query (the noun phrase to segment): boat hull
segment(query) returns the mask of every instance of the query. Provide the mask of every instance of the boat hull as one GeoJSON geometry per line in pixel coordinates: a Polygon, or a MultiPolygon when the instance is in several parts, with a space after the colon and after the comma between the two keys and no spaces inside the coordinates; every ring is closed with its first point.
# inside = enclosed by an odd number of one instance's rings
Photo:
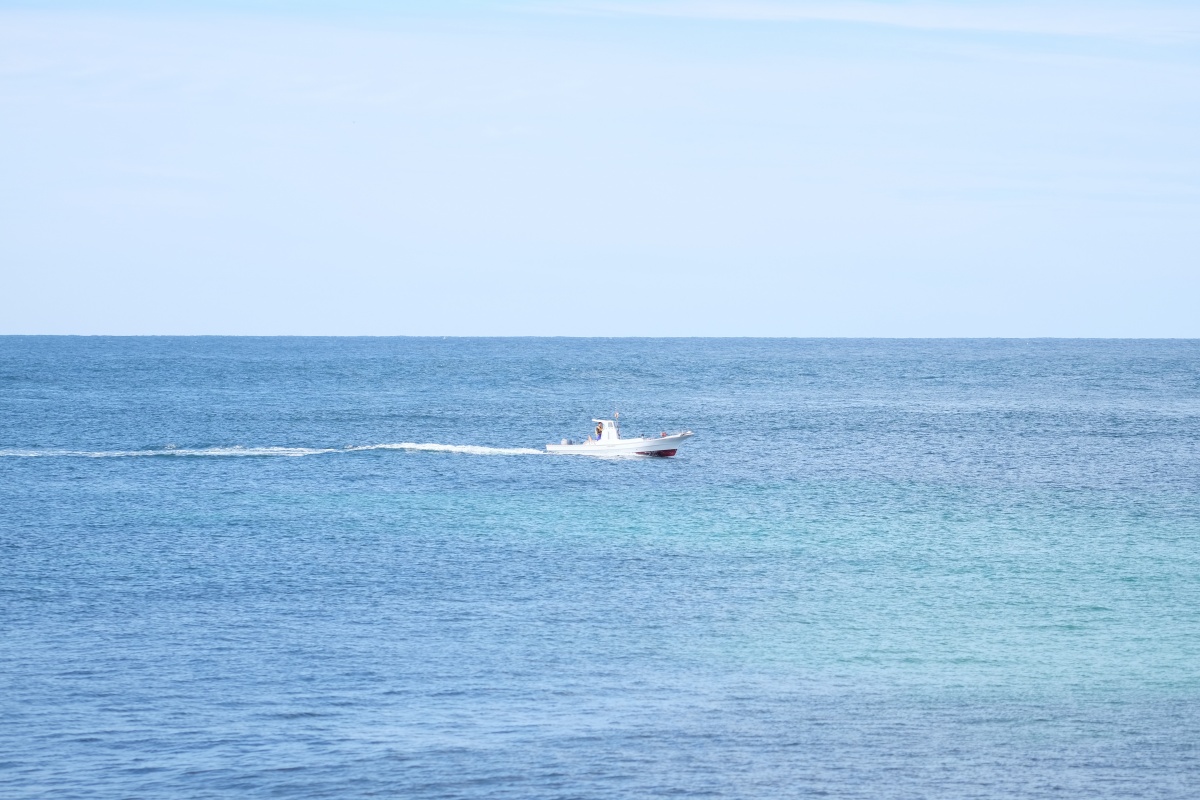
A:
{"type": "Polygon", "coordinates": [[[694,434],[687,432],[656,438],[650,437],[612,440],[608,441],[590,441],[579,444],[549,444],[545,447],[548,453],[599,456],[608,456],[633,455],[659,457],[668,457],[676,455],[680,444],[694,434]]]}

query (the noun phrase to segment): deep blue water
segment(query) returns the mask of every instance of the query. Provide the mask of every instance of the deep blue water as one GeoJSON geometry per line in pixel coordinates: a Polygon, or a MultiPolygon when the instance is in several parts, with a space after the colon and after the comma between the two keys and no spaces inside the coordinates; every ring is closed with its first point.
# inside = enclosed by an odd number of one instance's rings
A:
{"type": "Polygon", "coordinates": [[[1200,341],[1002,341],[67,338],[0,338],[0,795],[7,797],[641,798],[659,796],[900,798],[1195,797],[1200,776],[1200,341]],[[511,452],[582,434],[617,407],[627,434],[689,428],[697,433],[675,459],[601,460],[511,452]],[[501,453],[365,448],[396,443],[485,446],[501,453]]]}

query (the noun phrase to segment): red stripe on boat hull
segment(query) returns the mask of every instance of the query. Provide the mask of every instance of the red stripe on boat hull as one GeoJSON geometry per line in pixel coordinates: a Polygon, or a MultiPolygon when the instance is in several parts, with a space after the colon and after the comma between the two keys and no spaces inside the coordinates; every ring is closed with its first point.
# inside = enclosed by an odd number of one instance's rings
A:
{"type": "Polygon", "coordinates": [[[642,452],[637,452],[638,455],[661,457],[668,457],[675,456],[677,452],[677,449],[671,449],[667,450],[662,450],[642,452]]]}

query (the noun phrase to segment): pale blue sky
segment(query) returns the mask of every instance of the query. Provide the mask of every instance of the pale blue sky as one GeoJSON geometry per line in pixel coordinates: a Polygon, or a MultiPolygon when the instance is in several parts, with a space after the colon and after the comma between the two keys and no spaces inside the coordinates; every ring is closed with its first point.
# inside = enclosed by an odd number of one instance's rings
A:
{"type": "Polygon", "coordinates": [[[226,2],[0,3],[0,333],[945,336],[1200,336],[1200,3],[808,2],[804,0],[598,0],[594,2],[226,2]]]}

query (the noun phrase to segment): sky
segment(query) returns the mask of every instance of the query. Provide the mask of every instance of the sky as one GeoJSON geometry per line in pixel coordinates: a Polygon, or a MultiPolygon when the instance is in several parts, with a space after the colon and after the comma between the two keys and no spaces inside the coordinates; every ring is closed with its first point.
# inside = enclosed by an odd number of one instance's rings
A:
{"type": "Polygon", "coordinates": [[[346,1],[0,2],[0,334],[1200,337],[1200,2],[925,2],[769,0],[636,0],[398,3],[346,1]]]}

